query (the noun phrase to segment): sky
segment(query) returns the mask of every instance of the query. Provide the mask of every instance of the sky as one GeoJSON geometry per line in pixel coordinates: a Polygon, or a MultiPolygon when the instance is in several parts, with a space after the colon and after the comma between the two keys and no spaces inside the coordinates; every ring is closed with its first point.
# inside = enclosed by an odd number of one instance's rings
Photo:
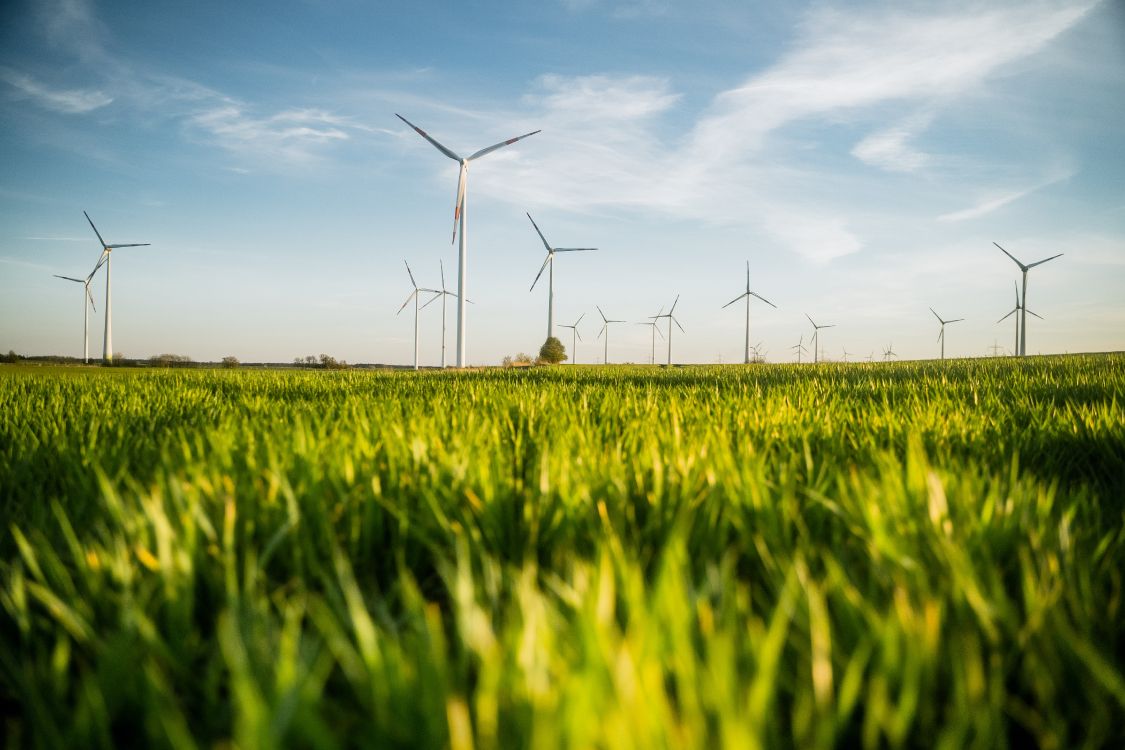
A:
{"type": "MultiPolygon", "coordinates": [[[[825,359],[879,359],[889,345],[901,359],[938,357],[936,311],[948,320],[946,357],[983,356],[1013,348],[1013,289],[1019,269],[993,245],[995,241],[1026,263],[1064,253],[1028,276],[1028,353],[1125,350],[1125,2],[1080,0],[993,2],[749,2],[745,0],[544,0],[536,3],[319,0],[288,2],[13,0],[0,13],[0,352],[81,355],[82,288],[52,275],[85,276],[101,249],[82,212],[87,210],[108,243],[152,243],[113,252],[113,349],[131,358],[173,352],[198,360],[287,361],[321,352],[350,362],[409,364],[413,356],[413,307],[395,314],[411,290],[404,259],[422,286],[456,285],[457,249],[451,242],[458,167],[395,117],[398,112],[462,156],[537,128],[541,132],[471,163],[468,184],[468,361],[480,365],[539,348],[546,334],[547,288],[529,289],[546,253],[525,214],[529,212],[552,245],[599,250],[556,256],[556,325],[581,319],[576,353],[568,329],[555,330],[578,363],[603,361],[600,312],[625,322],[609,330],[610,362],[648,362],[652,329],[637,325],[678,299],[673,362],[741,362],[746,307],[723,307],[747,285],[777,306],[751,304],[751,339],[769,361],[786,362],[817,320],[825,359]]],[[[421,365],[441,362],[441,302],[420,312],[421,365]]],[[[106,276],[98,272],[90,351],[101,353],[106,276]]],[[[453,361],[456,312],[447,310],[447,356],[453,361]]]]}

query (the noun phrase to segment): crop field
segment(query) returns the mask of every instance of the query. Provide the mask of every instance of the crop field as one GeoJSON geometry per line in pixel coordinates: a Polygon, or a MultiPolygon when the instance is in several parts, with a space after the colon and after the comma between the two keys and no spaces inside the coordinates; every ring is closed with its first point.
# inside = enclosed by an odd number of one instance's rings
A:
{"type": "Polygon", "coordinates": [[[1125,355],[915,363],[683,367],[574,367],[423,373],[0,368],[0,741],[11,747],[630,747],[1122,747],[1125,731],[1125,355]]]}

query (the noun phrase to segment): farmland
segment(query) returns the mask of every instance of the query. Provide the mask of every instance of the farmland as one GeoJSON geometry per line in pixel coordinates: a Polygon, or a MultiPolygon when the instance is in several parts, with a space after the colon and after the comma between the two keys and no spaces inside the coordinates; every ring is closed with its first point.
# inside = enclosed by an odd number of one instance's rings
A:
{"type": "Polygon", "coordinates": [[[11,367],[0,369],[0,702],[8,746],[206,746],[551,747],[1114,746],[1125,740],[1125,355],[915,363],[728,367],[569,367],[434,373],[177,371],[11,367]]]}

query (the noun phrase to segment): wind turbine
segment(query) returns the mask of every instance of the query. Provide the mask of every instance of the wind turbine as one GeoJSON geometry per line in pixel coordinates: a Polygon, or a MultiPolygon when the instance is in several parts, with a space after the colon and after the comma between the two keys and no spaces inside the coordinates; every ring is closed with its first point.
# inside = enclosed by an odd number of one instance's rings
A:
{"type": "Polygon", "coordinates": [[[418,371],[419,367],[418,361],[419,353],[419,330],[418,326],[419,304],[419,298],[421,293],[431,293],[437,295],[443,294],[438,290],[418,287],[407,262],[404,260],[413,288],[413,290],[396,313],[397,317],[413,298],[414,304],[414,356],[413,369],[418,371]]]}
{"type": "Polygon", "coordinates": [[[571,361],[572,365],[577,364],[576,359],[576,340],[581,340],[580,336],[577,332],[577,327],[584,315],[583,312],[573,325],[564,325],[560,324],[560,327],[572,329],[572,352],[571,361]]]}
{"type": "Polygon", "coordinates": [[[941,343],[941,359],[944,360],[944,328],[946,324],[963,321],[964,319],[943,320],[931,306],[930,309],[933,314],[940,322],[941,326],[938,339],[941,343]]]}
{"type": "Polygon", "coordinates": [[[608,332],[610,324],[615,323],[622,323],[627,321],[621,320],[617,320],[607,319],[600,307],[601,306],[596,306],[603,320],[603,327],[599,333],[598,338],[601,338],[604,333],[605,337],[604,364],[608,364],[608,332]]]}
{"type": "Polygon", "coordinates": [[[776,309],[777,306],[756,293],[750,290],[750,274],[748,261],[746,261],[746,284],[745,291],[737,297],[722,307],[722,310],[745,297],[746,301],[746,314],[744,364],[750,364],[750,296],[754,297],[768,304],[776,309]]]}
{"type": "Polygon", "coordinates": [[[549,244],[529,213],[526,213],[547,251],[547,255],[529,291],[533,290],[546,267],[550,266],[549,277],[549,292],[548,311],[547,338],[552,338],[553,331],[553,263],[556,252],[573,252],[596,251],[596,248],[555,248],[549,244]]]}
{"type": "Polygon", "coordinates": [[[846,364],[848,361],[847,357],[852,355],[852,353],[847,352],[846,347],[842,347],[843,355],[844,359],[843,360],[846,364]]]}
{"type": "Polygon", "coordinates": [[[678,302],[679,296],[678,294],[668,313],[650,317],[653,319],[668,318],[668,325],[669,333],[667,337],[668,349],[668,353],[667,366],[671,365],[672,324],[674,322],[681,332],[685,332],[678,320],[674,318],[674,310],[678,302]]]}
{"type": "Polygon", "coordinates": [[[1023,312],[1021,312],[1020,335],[1019,345],[1018,349],[1020,356],[1026,356],[1026,312],[1027,274],[1030,269],[1054,259],[1064,254],[1060,253],[1030,264],[1025,265],[1002,247],[995,242],[993,244],[1018,265],[1022,272],[1022,286],[1023,312]]]}
{"type": "Polygon", "coordinates": [[[397,117],[409,126],[443,154],[459,163],[460,167],[454,214],[453,242],[460,236],[459,251],[458,285],[457,292],[458,301],[457,366],[463,368],[466,364],[467,337],[466,333],[467,325],[465,304],[467,292],[467,247],[466,230],[467,179],[469,163],[488,154],[539,132],[538,130],[512,138],[480,150],[467,157],[461,157],[440,143],[415,125],[396,113],[397,117]]]}
{"type": "Polygon", "coordinates": [[[819,330],[823,328],[835,327],[835,324],[817,325],[806,312],[806,316],[814,328],[814,335],[812,340],[814,353],[814,363],[818,362],[818,345],[819,341],[818,334],[819,330]]]}
{"type": "Polygon", "coordinates": [[[96,314],[96,308],[90,287],[93,279],[96,273],[104,262],[107,257],[104,253],[95,267],[85,279],[81,279],[58,275],[53,275],[58,278],[84,284],[84,300],[83,304],[84,312],[84,362],[89,364],[89,345],[88,326],[89,312],[92,308],[96,314]],[[87,299],[89,303],[89,309],[86,305],[87,299]]]}
{"type": "MultiPolygon", "coordinates": [[[[1018,285],[1013,281],[1015,294],[1015,307],[1007,314],[997,321],[997,324],[1014,314],[1023,311],[1025,307],[1021,303],[1018,285]]],[[[1022,328],[1019,314],[1016,318],[1015,341],[1015,347],[1013,351],[1013,356],[1020,356],[1021,334],[1022,328]]],[[[1028,310],[1026,312],[1042,320],[1043,318],[1032,311],[1028,310]]]]}
{"type": "Polygon", "coordinates": [[[761,363],[765,363],[765,355],[769,352],[762,350],[762,346],[763,342],[759,342],[750,348],[753,353],[753,357],[752,362],[761,363]]]}
{"type": "Polygon", "coordinates": [[[890,357],[899,357],[893,350],[893,343],[883,350],[884,361],[888,361],[890,357]]]}
{"type": "MultiPolygon", "coordinates": [[[[428,302],[422,305],[422,309],[431,304],[440,297],[442,300],[442,347],[441,366],[444,370],[446,366],[446,298],[449,296],[457,297],[457,294],[447,289],[445,284],[443,263],[439,258],[439,267],[441,275],[442,288],[435,297],[431,298],[428,302]]],[[[473,303],[469,299],[468,303],[473,303]]]]}
{"type": "Polygon", "coordinates": [[[799,343],[788,348],[796,351],[798,365],[801,363],[801,353],[807,351],[803,344],[803,333],[799,338],[799,343]]]}
{"type": "MultiPolygon", "coordinates": [[[[657,320],[653,320],[648,322],[638,322],[637,325],[649,326],[652,330],[652,348],[650,358],[650,364],[655,364],[655,338],[658,333],[663,340],[664,338],[663,334],[659,331],[657,320]]],[[[662,313],[662,307],[660,311],[662,313]]]]}
{"type": "Polygon", "coordinates": [[[112,333],[111,265],[111,251],[115,249],[129,247],[149,246],[151,243],[107,244],[86,212],[83,212],[103,247],[102,254],[94,271],[104,263],[106,270],[106,291],[105,324],[103,343],[103,360],[112,361],[113,354],[112,333]]]}

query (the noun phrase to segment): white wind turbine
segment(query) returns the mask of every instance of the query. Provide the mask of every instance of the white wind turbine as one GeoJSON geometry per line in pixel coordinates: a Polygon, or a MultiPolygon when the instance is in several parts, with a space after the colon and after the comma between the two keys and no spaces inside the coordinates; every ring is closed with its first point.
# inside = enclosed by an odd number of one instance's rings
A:
{"type": "Polygon", "coordinates": [[[572,364],[577,364],[576,347],[576,339],[581,341],[581,337],[577,332],[577,327],[584,316],[583,312],[573,325],[566,325],[560,324],[560,327],[564,328],[568,328],[572,330],[572,347],[570,360],[572,364]]]}
{"type": "MultiPolygon", "coordinates": [[[[442,300],[442,329],[441,366],[444,370],[446,366],[446,298],[450,296],[457,297],[457,294],[447,289],[445,284],[443,263],[439,258],[439,268],[441,275],[441,283],[442,287],[439,293],[422,306],[422,309],[436,301],[440,297],[442,300]]],[[[471,304],[471,300],[466,301],[471,304]]]]}
{"type": "MultiPolygon", "coordinates": [[[[664,338],[663,334],[659,331],[657,320],[653,320],[648,322],[638,322],[637,325],[649,326],[652,330],[652,348],[650,358],[650,364],[655,364],[655,338],[658,333],[663,340],[664,338]]],[[[662,307],[660,311],[662,313],[662,307]]]]}
{"type": "Polygon", "coordinates": [[[788,348],[795,350],[797,358],[797,363],[800,364],[801,362],[801,356],[802,352],[808,353],[806,349],[803,344],[803,333],[799,338],[799,342],[788,348]]]}
{"type": "Polygon", "coordinates": [[[846,347],[842,347],[843,359],[844,363],[848,363],[848,357],[854,355],[846,350],[846,347]]]}
{"type": "Polygon", "coordinates": [[[893,343],[883,350],[884,361],[888,361],[892,357],[899,357],[893,350],[893,343]]]}
{"type": "Polygon", "coordinates": [[[438,290],[418,287],[407,262],[404,260],[413,288],[413,290],[396,313],[396,316],[401,313],[410,301],[414,300],[414,354],[413,369],[418,371],[419,367],[418,359],[419,357],[419,298],[421,293],[431,293],[435,295],[442,294],[438,290]]]}
{"type": "MultiPolygon", "coordinates": [[[[1013,281],[1015,294],[1015,306],[1010,312],[997,321],[997,324],[1001,322],[1014,314],[1018,313],[1024,309],[1020,299],[1019,286],[1013,281]]],[[[1021,337],[1021,326],[1020,315],[1017,314],[1015,319],[1016,323],[1015,332],[1015,347],[1013,350],[1013,356],[1019,356],[1021,337]]],[[[1043,318],[1032,311],[1028,310],[1026,312],[1042,320],[1043,318]]]]}
{"type": "Polygon", "coordinates": [[[627,321],[621,320],[607,319],[600,307],[601,306],[596,306],[603,320],[603,327],[599,333],[598,338],[601,338],[604,333],[605,337],[603,363],[608,365],[608,332],[610,324],[615,323],[622,323],[627,321]]]}
{"type": "Polygon", "coordinates": [[[53,275],[58,278],[84,284],[84,299],[83,303],[84,313],[84,362],[89,364],[89,337],[88,332],[89,312],[92,308],[96,314],[96,308],[90,287],[93,279],[96,273],[104,263],[107,257],[104,253],[95,267],[85,279],[81,279],[58,275],[53,275]],[[86,304],[88,299],[89,307],[86,304]]]}
{"type": "Polygon", "coordinates": [[[814,363],[818,362],[818,347],[819,341],[818,334],[820,329],[824,328],[835,327],[835,324],[817,325],[806,312],[806,316],[814,328],[814,335],[812,340],[814,355],[814,363]]]}
{"type": "Polygon", "coordinates": [[[748,261],[746,261],[746,284],[745,291],[737,297],[722,307],[722,310],[745,297],[746,301],[746,313],[744,364],[750,364],[750,296],[754,297],[768,304],[776,309],[777,306],[756,293],[750,290],[750,274],[748,261]]]}
{"type": "Polygon", "coordinates": [[[541,131],[538,130],[515,137],[480,150],[467,157],[461,157],[440,143],[415,125],[396,113],[397,117],[409,126],[443,154],[459,163],[460,167],[454,214],[453,242],[460,235],[457,297],[458,301],[457,346],[457,367],[467,366],[467,323],[465,306],[467,291],[467,247],[466,230],[467,179],[469,163],[490,153],[541,131]]]}
{"type": "Polygon", "coordinates": [[[553,309],[554,305],[553,288],[553,271],[555,252],[573,252],[596,251],[596,248],[555,248],[550,245],[528,212],[528,217],[547,251],[547,255],[529,291],[533,290],[544,270],[550,265],[548,284],[549,288],[547,338],[551,338],[553,334],[553,309]]]}
{"type": "Polygon", "coordinates": [[[650,317],[653,319],[668,318],[668,326],[669,332],[667,337],[668,351],[667,365],[671,366],[672,325],[673,321],[679,329],[680,328],[681,332],[685,332],[678,320],[674,318],[674,309],[678,303],[679,295],[677,295],[668,313],[650,317]]]}
{"type": "Polygon", "coordinates": [[[933,314],[939,321],[941,325],[938,340],[941,344],[941,359],[944,360],[944,328],[946,324],[963,321],[964,319],[943,320],[931,306],[930,309],[933,314]]]}
{"type": "Polygon", "coordinates": [[[105,325],[103,343],[103,360],[112,361],[113,354],[112,333],[112,308],[111,285],[111,251],[118,248],[147,246],[151,243],[106,244],[88,214],[84,211],[86,217],[102,246],[102,255],[99,259],[97,266],[104,264],[106,268],[106,290],[105,325]]]}
{"type": "Polygon", "coordinates": [[[1018,350],[1020,356],[1026,356],[1026,328],[1027,324],[1026,317],[1027,274],[1030,269],[1054,259],[1064,254],[1060,253],[1030,264],[1025,265],[1002,247],[995,242],[992,243],[1008,256],[1022,270],[1022,287],[1023,311],[1021,312],[1020,333],[1020,337],[1018,350]]]}

